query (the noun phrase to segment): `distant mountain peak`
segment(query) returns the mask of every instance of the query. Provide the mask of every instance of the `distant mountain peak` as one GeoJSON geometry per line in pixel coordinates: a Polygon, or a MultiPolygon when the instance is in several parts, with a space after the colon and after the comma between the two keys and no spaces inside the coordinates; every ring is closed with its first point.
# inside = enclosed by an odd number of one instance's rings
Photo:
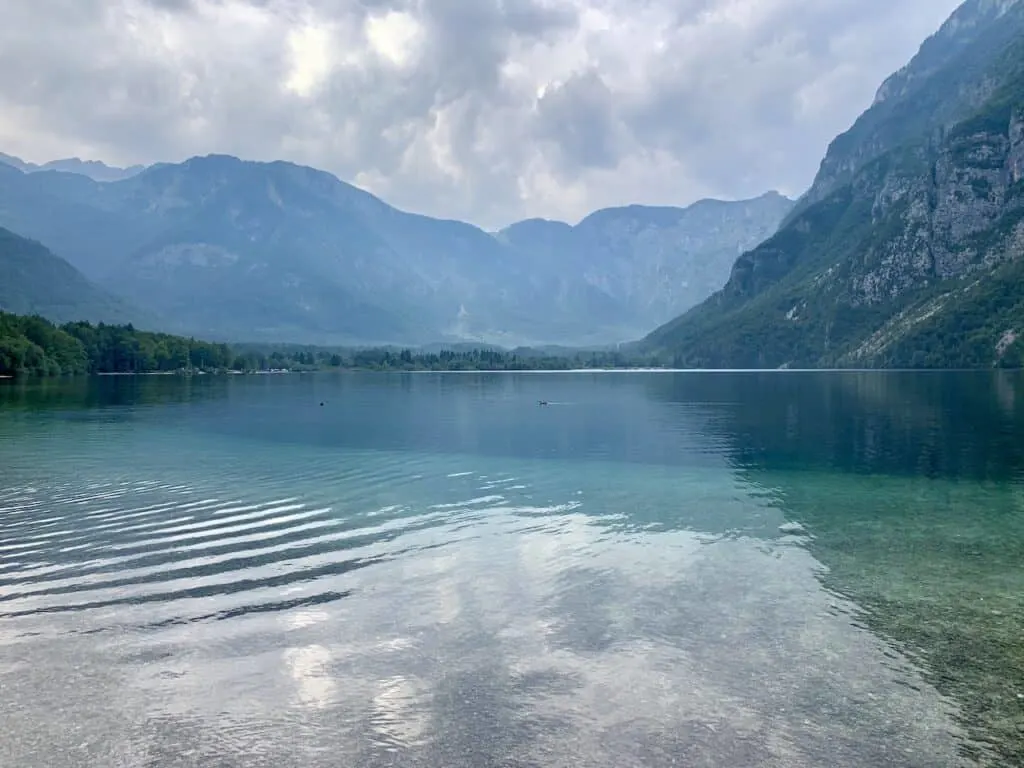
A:
{"type": "Polygon", "coordinates": [[[191,167],[207,165],[231,167],[248,164],[253,165],[258,164],[254,161],[248,161],[236,156],[225,153],[206,153],[208,154],[190,156],[179,164],[183,167],[191,167]]]}
{"type": "Polygon", "coordinates": [[[516,231],[524,232],[522,231],[563,230],[571,230],[573,226],[561,220],[542,218],[544,217],[534,217],[514,222],[501,230],[499,230],[498,234],[516,231]]]}
{"type": "Polygon", "coordinates": [[[104,182],[117,181],[132,177],[145,169],[144,165],[135,165],[125,168],[110,166],[101,161],[93,160],[86,160],[76,157],[54,160],[40,165],[22,160],[16,156],[0,153],[0,163],[16,168],[24,173],[33,173],[50,171],[72,173],[89,177],[95,181],[104,182]]]}
{"type": "Polygon", "coordinates": [[[219,152],[152,166],[130,178],[101,185],[64,173],[0,173],[0,223],[40,240],[101,285],[186,326],[187,332],[219,338],[364,343],[413,343],[458,338],[515,344],[591,344],[630,339],[705,297],[724,283],[737,249],[754,245],[775,230],[787,204],[770,196],[746,202],[697,204],[687,209],[646,206],[611,209],[579,226],[536,217],[491,235],[469,224],[403,212],[328,172],[286,161],[254,161],[219,152]]]}
{"type": "Polygon", "coordinates": [[[39,167],[26,162],[15,156],[0,152],[0,163],[17,169],[23,172],[29,172],[31,169],[39,167]]]}
{"type": "Polygon", "coordinates": [[[148,167],[138,178],[148,185],[157,187],[186,179],[195,184],[210,184],[217,188],[224,187],[235,188],[239,191],[255,185],[265,189],[269,200],[278,208],[285,206],[286,202],[281,195],[281,188],[287,187],[326,201],[351,207],[371,209],[379,212],[384,209],[398,211],[371,193],[343,180],[327,171],[285,160],[251,160],[224,153],[191,156],[179,163],[158,163],[148,167]]]}

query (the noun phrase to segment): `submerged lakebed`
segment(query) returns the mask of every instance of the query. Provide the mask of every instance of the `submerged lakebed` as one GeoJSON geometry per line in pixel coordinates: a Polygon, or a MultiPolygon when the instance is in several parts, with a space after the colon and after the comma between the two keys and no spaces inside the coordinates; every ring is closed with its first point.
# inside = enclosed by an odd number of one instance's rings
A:
{"type": "Polygon", "coordinates": [[[29,766],[127,765],[598,766],[624,765],[931,766],[1020,763],[1024,758],[1024,608],[1024,377],[1010,373],[619,373],[325,374],[279,377],[126,377],[0,385],[0,693],[8,727],[0,738],[0,764],[29,766]]]}

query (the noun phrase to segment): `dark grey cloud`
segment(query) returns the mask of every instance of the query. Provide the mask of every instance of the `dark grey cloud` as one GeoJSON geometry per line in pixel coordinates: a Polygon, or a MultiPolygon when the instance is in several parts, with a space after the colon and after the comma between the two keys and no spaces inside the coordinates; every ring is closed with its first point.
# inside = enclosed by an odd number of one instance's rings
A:
{"type": "Polygon", "coordinates": [[[38,162],[72,154],[126,165],[224,151],[256,159],[284,158],[327,169],[404,207],[493,226],[531,215],[576,219],[595,207],[632,202],[681,204],[706,195],[739,197],[774,188],[796,195],[809,183],[828,141],[865,109],[883,78],[903,64],[958,3],[953,0],[473,0],[12,0],[0,30],[0,150],[38,162]]]}

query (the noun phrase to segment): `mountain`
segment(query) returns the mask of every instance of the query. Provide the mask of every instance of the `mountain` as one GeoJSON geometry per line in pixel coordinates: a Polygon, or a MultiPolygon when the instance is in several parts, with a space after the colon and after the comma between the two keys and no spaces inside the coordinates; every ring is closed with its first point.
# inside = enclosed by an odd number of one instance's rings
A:
{"type": "MultiPolygon", "coordinates": [[[[537,219],[519,222],[496,234],[498,239],[515,249],[521,259],[542,270],[546,264],[555,266],[548,279],[557,280],[559,296],[569,296],[586,288],[611,301],[608,310],[622,312],[638,331],[657,325],[705,299],[724,284],[737,257],[775,232],[780,222],[792,207],[793,201],[772,191],[755,199],[732,202],[704,199],[686,208],[634,206],[605,209],[591,214],[574,227],[564,223],[537,219]]],[[[594,314],[603,311],[600,306],[591,308],[594,314]]]]}
{"type": "Polygon", "coordinates": [[[124,302],[97,287],[67,262],[52,253],[39,243],[19,236],[8,230],[0,228],[0,311],[26,315],[37,314],[56,322],[68,322],[81,320],[123,323],[139,320],[143,313],[135,311],[124,302]]]}
{"type": "MultiPolygon", "coordinates": [[[[127,179],[102,184],[81,175],[48,171],[25,173],[0,164],[0,224],[41,241],[103,287],[169,319],[168,329],[217,339],[334,344],[408,344],[465,341],[511,346],[555,343],[582,345],[627,339],[682,310],[712,291],[716,265],[772,231],[790,203],[777,195],[740,203],[702,202],[687,210],[630,208],[600,212],[576,226],[525,221],[493,236],[471,225],[402,212],[327,173],[285,162],[260,163],[214,154],[177,164],[156,164],[127,179]],[[567,230],[571,241],[561,244],[534,235],[534,231],[567,230]],[[692,286],[681,285],[693,271],[692,286]]],[[[718,267],[718,286],[728,274],[718,267]]]]}
{"type": "Polygon", "coordinates": [[[78,174],[86,176],[96,181],[114,181],[131,177],[144,170],[145,166],[137,165],[126,168],[121,168],[107,165],[99,161],[84,161],[78,158],[70,158],[52,161],[39,165],[24,161],[14,156],[0,153],[0,162],[18,169],[24,173],[29,173],[52,170],[78,174]]]}
{"type": "Polygon", "coordinates": [[[872,106],[830,146],[812,186],[772,236],[737,260],[724,287],[698,306],[650,334],[639,346],[673,356],[678,364],[699,367],[815,367],[820,366],[957,367],[1014,366],[1024,363],[1024,132],[1024,3],[1017,0],[969,0],[925,43],[912,61],[882,85],[872,106]]]}

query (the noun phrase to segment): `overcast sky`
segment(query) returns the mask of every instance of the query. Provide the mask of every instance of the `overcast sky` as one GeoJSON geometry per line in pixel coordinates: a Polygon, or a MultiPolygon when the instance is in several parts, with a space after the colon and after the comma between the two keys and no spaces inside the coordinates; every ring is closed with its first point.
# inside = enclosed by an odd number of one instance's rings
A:
{"type": "Polygon", "coordinates": [[[883,78],[906,62],[960,2],[956,0],[5,0],[0,33],[0,150],[36,162],[74,155],[119,164],[175,161],[216,151],[259,160],[286,159],[323,168],[406,209],[497,227],[530,215],[576,221],[592,209],[621,203],[685,204],[704,196],[740,198],[775,188],[794,197],[808,186],[829,141],[867,107],[883,78]]]}

